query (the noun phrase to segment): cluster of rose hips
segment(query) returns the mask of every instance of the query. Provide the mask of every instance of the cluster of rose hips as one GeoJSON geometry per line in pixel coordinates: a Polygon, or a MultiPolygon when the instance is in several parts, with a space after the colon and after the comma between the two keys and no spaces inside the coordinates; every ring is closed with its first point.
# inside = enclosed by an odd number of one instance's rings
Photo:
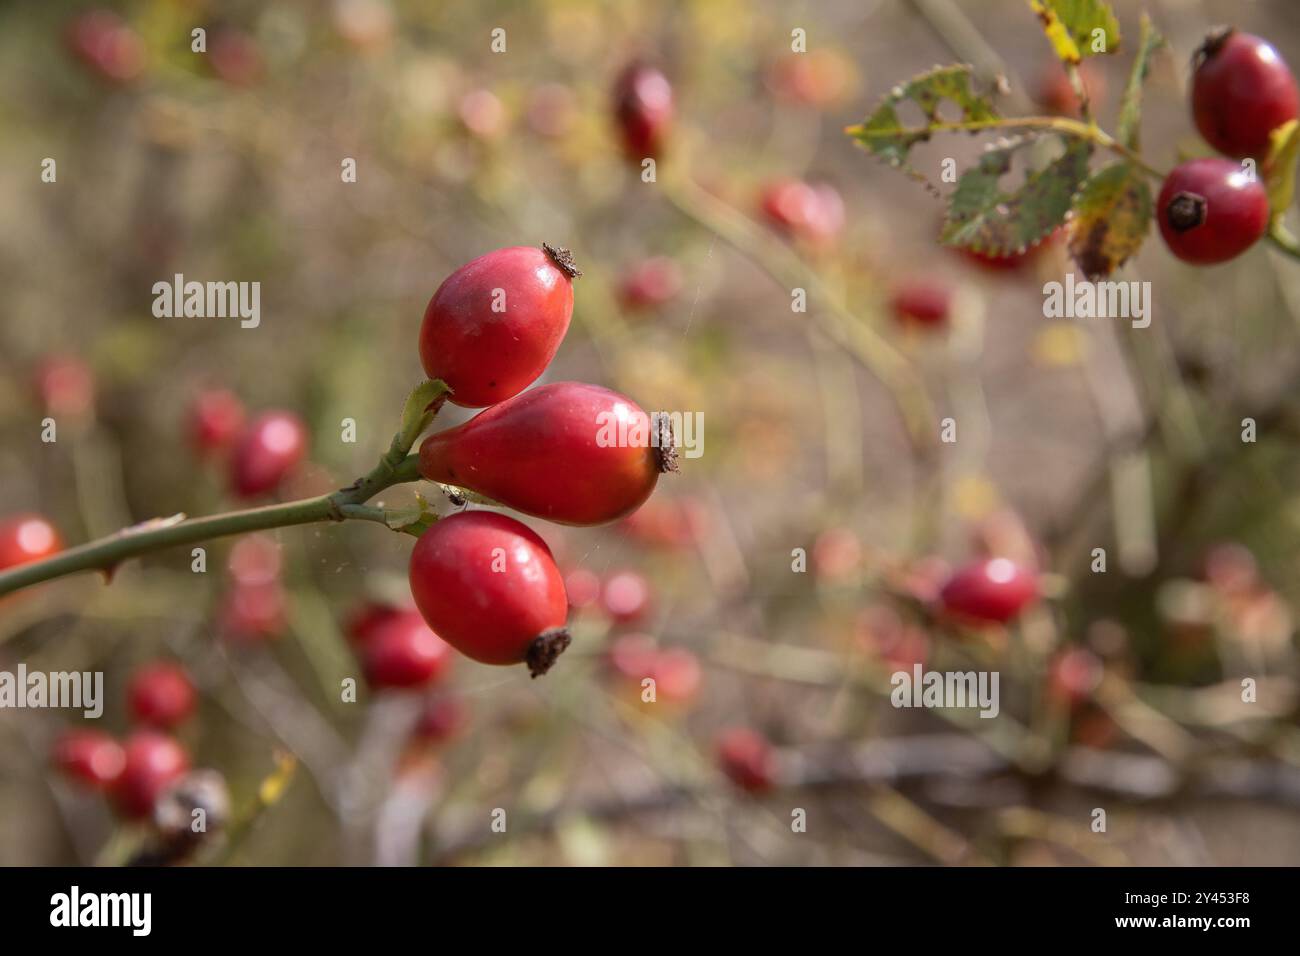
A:
{"type": "Polygon", "coordinates": [[[1242,160],[1264,161],[1269,154],[1271,133],[1300,114],[1300,97],[1294,77],[1275,48],[1259,37],[1228,28],[1212,32],[1197,51],[1191,91],[1191,108],[1197,128],[1211,147],[1231,158],[1199,158],[1181,164],[1170,173],[1160,191],[1156,207],[1161,235],[1174,256],[1197,265],[1224,262],[1242,253],[1262,237],[1269,226],[1269,200],[1261,177],[1242,160]]]}
{"type": "MultiPolygon", "coordinates": [[[[594,525],[617,521],[647,501],[661,472],[676,469],[672,436],[657,433],[659,425],[629,398],[597,386],[572,382],[551,383],[528,389],[552,361],[568,328],[573,311],[573,279],[580,275],[566,249],[509,247],[482,256],[457,269],[437,288],[426,309],[418,341],[422,364],[429,378],[446,384],[452,404],[486,409],[465,423],[427,436],[418,450],[421,476],[473,493],[524,514],[567,525],[594,525]]],[[[534,676],[546,671],[570,640],[565,629],[568,605],[563,578],[546,544],[534,531],[513,518],[493,512],[463,511],[440,520],[420,536],[411,555],[409,578],[416,605],[433,632],[463,654],[484,663],[503,665],[526,661],[534,676]]]]}
{"type": "MultiPolygon", "coordinates": [[[[140,34],[114,12],[106,9],[93,9],[77,15],[68,24],[63,35],[68,51],[93,74],[108,83],[116,85],[130,84],[144,74],[149,64],[148,52],[140,34]]],[[[264,66],[259,46],[251,36],[235,28],[225,26],[211,30],[206,42],[206,64],[216,78],[232,86],[243,87],[252,85],[260,79],[264,66]]]]}
{"type": "Polygon", "coordinates": [[[68,729],[53,745],[53,763],[65,776],[81,786],[106,795],[121,818],[133,821],[149,820],[155,813],[161,796],[189,772],[191,760],[187,750],[171,733],[195,712],[198,693],[184,668],[172,662],[157,661],[141,667],[131,677],[127,691],[128,714],[136,727],[121,743],[105,731],[94,729],[68,729]]]}

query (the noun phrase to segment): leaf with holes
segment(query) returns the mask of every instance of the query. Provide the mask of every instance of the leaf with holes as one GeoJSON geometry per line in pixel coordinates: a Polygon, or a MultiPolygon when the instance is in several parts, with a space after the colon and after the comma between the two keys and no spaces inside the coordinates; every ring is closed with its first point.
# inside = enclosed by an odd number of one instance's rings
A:
{"type": "Polygon", "coordinates": [[[993,121],[998,118],[989,99],[973,90],[972,74],[969,66],[955,65],[934,69],[894,88],[862,124],[846,128],[845,132],[874,154],[918,176],[907,164],[909,151],[915,144],[929,139],[933,132],[961,128],[959,124],[944,122],[939,115],[939,108],[946,101],[956,105],[961,111],[961,124],[993,121]],[[921,126],[904,126],[895,107],[909,101],[919,107],[926,121],[921,126]]]}
{"type": "Polygon", "coordinates": [[[1068,232],[1068,246],[1073,259],[1089,279],[1107,276],[1139,250],[1148,232],[1152,216],[1152,196],[1143,172],[1130,162],[1117,162],[1102,168],[1086,182],[1076,198],[1068,232]]]}
{"type": "Polygon", "coordinates": [[[1117,139],[1129,149],[1135,150],[1139,149],[1142,88],[1149,71],[1151,56],[1166,43],[1165,38],[1152,28],[1150,18],[1144,13],[1141,19],[1139,49],[1133,64],[1123,97],[1117,128],[1117,139]]]}
{"type": "Polygon", "coordinates": [[[1064,62],[1078,64],[1085,56],[1114,53],[1119,47],[1120,37],[1119,23],[1109,5],[1101,0],[1029,0],[1031,8],[1038,15],[1048,39],[1057,55],[1064,62]]]}
{"type": "Polygon", "coordinates": [[[1076,190],[1087,175],[1091,146],[1085,140],[1065,139],[1063,154],[1043,168],[1029,172],[1018,189],[1010,193],[1003,191],[1001,180],[1009,172],[1016,153],[1035,141],[1028,138],[1020,138],[993,146],[983,154],[976,166],[963,173],[949,203],[948,214],[940,238],[943,243],[990,255],[1005,256],[1019,253],[1042,240],[1064,221],[1076,190]]]}

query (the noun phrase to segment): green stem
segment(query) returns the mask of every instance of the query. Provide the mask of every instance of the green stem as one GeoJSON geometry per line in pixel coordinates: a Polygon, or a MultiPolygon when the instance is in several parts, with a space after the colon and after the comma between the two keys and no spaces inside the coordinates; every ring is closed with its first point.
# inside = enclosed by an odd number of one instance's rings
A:
{"type": "Polygon", "coordinates": [[[355,519],[386,523],[383,509],[363,506],[366,501],[390,486],[419,480],[418,456],[405,454],[411,444],[401,432],[374,470],[350,486],[327,495],[195,519],[156,519],[61,552],[49,558],[0,572],[0,595],[71,574],[97,570],[109,576],[122,561],[160,550],[253,531],[328,521],[355,519]]]}
{"type": "Polygon", "coordinates": [[[1291,257],[1300,259],[1300,242],[1282,223],[1279,217],[1274,221],[1267,234],[1268,240],[1273,243],[1275,247],[1291,257]]]}
{"type": "MultiPolygon", "coordinates": [[[[1062,117],[1031,116],[960,122],[938,122],[912,132],[921,133],[944,132],[973,132],[998,129],[1044,129],[1086,140],[1123,157],[1151,176],[1163,180],[1168,175],[1149,165],[1135,152],[1125,146],[1096,125],[1078,120],[1062,117]]],[[[858,126],[847,127],[845,132],[858,139],[869,138],[874,134],[858,126]]],[[[887,131],[887,136],[896,137],[905,131],[895,129],[887,131]]]]}

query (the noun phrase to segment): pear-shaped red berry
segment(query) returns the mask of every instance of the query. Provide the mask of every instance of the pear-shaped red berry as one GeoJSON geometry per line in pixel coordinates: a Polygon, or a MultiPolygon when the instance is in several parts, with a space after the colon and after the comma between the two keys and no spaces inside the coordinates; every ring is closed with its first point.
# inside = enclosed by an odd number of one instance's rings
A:
{"type": "Polygon", "coordinates": [[[487,511],[464,511],[442,519],[420,537],[410,557],[409,580],[415,603],[430,628],[461,653],[484,664],[509,665],[526,661],[533,677],[546,672],[571,640],[565,629],[568,606],[562,575],[545,543],[535,532],[509,516],[487,511]]]}
{"type": "Polygon", "coordinates": [[[453,390],[449,401],[465,407],[483,407],[511,398],[536,380],[553,358],[569,326],[573,308],[572,279],[581,275],[567,250],[547,246],[502,248],[473,260],[452,273],[435,292],[426,309],[419,339],[420,356],[425,372],[431,379],[441,379],[453,390]]]}
{"type": "Polygon", "coordinates": [[[420,473],[428,479],[469,489],[517,511],[563,524],[594,525],[616,520],[638,508],[652,493],[660,473],[678,468],[668,420],[651,417],[625,396],[595,385],[563,382],[540,386],[484,411],[463,425],[427,437],[420,448],[420,473]]]}
{"type": "Polygon", "coordinates": [[[1193,116],[1200,133],[1215,149],[1230,156],[1263,158],[1269,152],[1271,131],[1300,115],[1300,93],[1294,76],[1275,48],[1259,37],[1229,28],[1216,30],[1208,36],[1196,54],[1191,96],[1193,116]]]}

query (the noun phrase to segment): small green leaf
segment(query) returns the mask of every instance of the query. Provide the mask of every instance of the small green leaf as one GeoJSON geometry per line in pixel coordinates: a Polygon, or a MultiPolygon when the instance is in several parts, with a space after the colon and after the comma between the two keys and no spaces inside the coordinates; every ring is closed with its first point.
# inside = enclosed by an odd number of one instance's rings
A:
{"type": "Polygon", "coordinates": [[[405,404],[399,433],[396,439],[403,453],[408,451],[423,431],[428,428],[444,400],[451,390],[442,380],[425,380],[411,392],[405,404]]]}
{"type": "Polygon", "coordinates": [[[1114,53],[1119,47],[1120,37],[1119,23],[1109,5],[1102,0],[1029,0],[1030,7],[1038,15],[1044,31],[1058,57],[1064,62],[1077,64],[1086,56],[1114,53]],[[1101,50],[1096,48],[1098,39],[1105,41],[1101,50]]]}
{"type": "Polygon", "coordinates": [[[1270,138],[1270,149],[1263,168],[1271,215],[1274,220],[1280,220],[1292,204],[1294,196],[1297,159],[1300,154],[1300,121],[1293,119],[1272,131],[1270,138]]]}
{"type": "Polygon", "coordinates": [[[1108,165],[1089,178],[1075,199],[1073,214],[1069,223],[1068,247],[1075,262],[1090,280],[1107,276],[1138,251],[1148,233],[1152,216],[1152,197],[1143,171],[1127,161],[1108,165]]]}
{"type": "Polygon", "coordinates": [[[1064,139],[1064,152],[1044,168],[1027,173],[1019,189],[1009,193],[1002,189],[1001,180],[1010,170],[1014,155],[1035,140],[1020,138],[992,147],[983,154],[977,165],[963,173],[950,200],[947,218],[940,237],[943,243],[986,254],[1002,256],[1018,253],[1042,240],[1064,221],[1076,190],[1087,174],[1091,146],[1085,140],[1064,139]]]}
{"type": "Polygon", "coordinates": [[[1139,148],[1142,93],[1143,84],[1150,70],[1150,57],[1166,43],[1164,37],[1155,31],[1147,14],[1143,13],[1140,24],[1140,39],[1138,52],[1133,64],[1122,101],[1117,130],[1117,139],[1128,148],[1135,151],[1139,148]]]}
{"type": "Polygon", "coordinates": [[[416,504],[405,508],[392,508],[384,510],[384,521],[390,529],[418,537],[438,520],[438,516],[433,511],[424,497],[416,493],[416,504]]]}
{"type": "Polygon", "coordinates": [[[871,115],[860,125],[848,127],[845,132],[879,157],[918,176],[907,164],[908,153],[915,144],[929,139],[934,131],[955,128],[939,118],[939,109],[944,100],[953,103],[961,110],[963,123],[976,123],[996,120],[997,116],[989,99],[972,90],[972,69],[964,64],[936,68],[896,87],[884,97],[871,115]],[[906,100],[916,104],[923,113],[926,122],[920,126],[904,126],[895,108],[906,100]]]}

